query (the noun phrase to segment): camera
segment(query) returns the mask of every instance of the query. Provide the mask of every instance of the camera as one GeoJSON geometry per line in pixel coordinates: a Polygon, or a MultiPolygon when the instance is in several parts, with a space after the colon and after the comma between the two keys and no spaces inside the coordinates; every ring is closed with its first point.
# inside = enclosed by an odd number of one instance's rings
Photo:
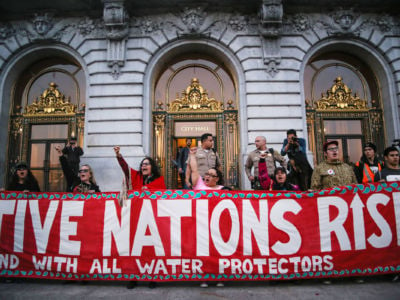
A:
{"type": "Polygon", "coordinates": [[[296,137],[292,137],[292,141],[294,142],[298,142],[298,138],[296,137]]]}
{"type": "Polygon", "coordinates": [[[392,145],[393,146],[397,148],[398,149],[400,149],[400,139],[394,139],[392,145]]]}

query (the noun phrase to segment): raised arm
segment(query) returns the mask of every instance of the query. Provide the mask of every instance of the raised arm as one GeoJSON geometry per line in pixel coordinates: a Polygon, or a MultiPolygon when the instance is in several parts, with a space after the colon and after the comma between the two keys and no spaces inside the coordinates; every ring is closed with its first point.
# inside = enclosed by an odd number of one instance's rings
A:
{"type": "Polygon", "coordinates": [[[59,161],[60,161],[64,176],[65,176],[67,182],[68,188],[68,189],[72,187],[73,184],[76,177],[68,163],[68,162],[62,151],[61,146],[56,146],[55,148],[59,157],[59,161]]]}
{"type": "Polygon", "coordinates": [[[116,157],[121,168],[124,173],[128,181],[129,178],[129,167],[128,165],[120,153],[120,147],[118,146],[116,146],[113,148],[116,155],[116,157]]]}
{"type": "Polygon", "coordinates": [[[198,170],[197,162],[196,157],[197,148],[192,148],[190,149],[189,158],[189,163],[191,174],[192,186],[196,186],[198,180],[200,176],[198,170]]]}

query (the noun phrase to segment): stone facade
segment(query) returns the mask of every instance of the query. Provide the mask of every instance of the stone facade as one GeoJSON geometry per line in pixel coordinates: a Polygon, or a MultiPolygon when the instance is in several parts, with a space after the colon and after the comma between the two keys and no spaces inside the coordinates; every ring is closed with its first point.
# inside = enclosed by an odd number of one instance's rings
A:
{"type": "MultiPolygon", "coordinates": [[[[314,54],[325,49],[342,50],[361,58],[375,70],[381,84],[387,139],[387,143],[400,136],[399,100],[400,90],[400,19],[390,11],[379,13],[351,8],[324,11],[322,6],[318,13],[307,12],[290,13],[297,10],[277,0],[265,0],[259,4],[259,10],[251,13],[220,9],[215,10],[210,6],[189,6],[173,13],[157,12],[136,16],[127,11],[123,1],[104,1],[104,15],[73,18],[38,12],[29,20],[23,18],[0,22],[0,103],[1,121],[0,170],[6,170],[6,162],[11,88],[22,69],[34,60],[35,55],[42,53],[61,53],[76,60],[84,69],[86,80],[86,116],[83,160],[93,166],[98,181],[103,190],[119,190],[122,177],[111,146],[120,145],[123,153],[129,163],[136,167],[143,156],[151,153],[152,80],[157,71],[157,65],[170,55],[179,55],[182,49],[189,47],[212,54],[228,63],[237,85],[239,102],[241,167],[248,152],[254,149],[254,138],[264,134],[267,138],[269,147],[280,148],[288,126],[297,130],[299,136],[307,138],[307,133],[303,78],[305,65],[314,54]]],[[[242,188],[249,187],[242,168],[242,188]]],[[[0,183],[4,181],[4,176],[0,174],[0,183]]]]}

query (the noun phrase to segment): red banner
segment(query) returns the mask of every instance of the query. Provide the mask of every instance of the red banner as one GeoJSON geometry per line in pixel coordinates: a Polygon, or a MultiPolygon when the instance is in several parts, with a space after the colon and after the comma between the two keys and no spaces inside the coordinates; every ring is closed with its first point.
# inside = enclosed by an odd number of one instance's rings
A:
{"type": "Polygon", "coordinates": [[[84,280],[92,279],[161,281],[180,280],[255,280],[358,276],[400,272],[400,187],[398,182],[390,183],[346,186],[312,193],[235,191],[192,191],[178,190],[130,192],[122,207],[118,204],[119,194],[114,192],[93,194],[0,192],[0,276],[84,280]]]}

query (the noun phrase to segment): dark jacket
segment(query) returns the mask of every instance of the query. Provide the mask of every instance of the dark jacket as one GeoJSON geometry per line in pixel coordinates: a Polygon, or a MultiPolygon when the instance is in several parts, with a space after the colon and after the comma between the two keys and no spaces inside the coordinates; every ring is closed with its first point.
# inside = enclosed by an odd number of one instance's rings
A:
{"type": "Polygon", "coordinates": [[[26,182],[22,184],[21,184],[18,182],[11,182],[8,187],[7,190],[14,191],[22,191],[27,190],[31,192],[40,192],[40,189],[37,181],[36,182],[36,179],[32,180],[29,180],[26,182]]]}
{"type": "Polygon", "coordinates": [[[59,160],[61,164],[64,175],[67,181],[67,192],[85,192],[89,190],[93,190],[96,192],[100,192],[100,190],[98,186],[92,183],[89,184],[91,185],[84,184],[86,183],[81,182],[80,177],[75,175],[67,161],[67,158],[64,156],[60,156],[59,160]]]}

